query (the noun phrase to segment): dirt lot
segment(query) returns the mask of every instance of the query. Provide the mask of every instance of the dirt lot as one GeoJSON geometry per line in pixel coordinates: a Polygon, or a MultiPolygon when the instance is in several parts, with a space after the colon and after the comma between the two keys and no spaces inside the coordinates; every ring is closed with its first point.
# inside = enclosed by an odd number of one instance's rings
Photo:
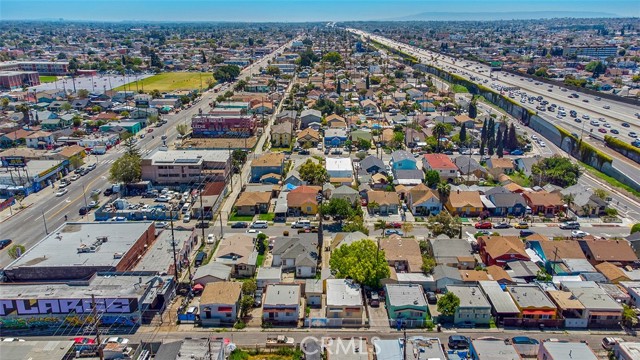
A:
{"type": "Polygon", "coordinates": [[[254,148],[258,139],[255,137],[243,138],[193,138],[183,141],[181,148],[204,149],[224,149],[231,148],[235,149],[239,148],[250,149],[254,148]]]}

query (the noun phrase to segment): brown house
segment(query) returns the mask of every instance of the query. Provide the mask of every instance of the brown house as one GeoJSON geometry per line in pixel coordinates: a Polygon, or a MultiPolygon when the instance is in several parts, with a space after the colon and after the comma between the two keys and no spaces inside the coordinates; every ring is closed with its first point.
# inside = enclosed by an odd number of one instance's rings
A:
{"type": "Polygon", "coordinates": [[[525,199],[533,214],[542,214],[545,216],[553,216],[564,209],[564,203],[559,193],[550,193],[546,191],[532,192],[534,191],[528,191],[523,193],[525,199]]]}
{"type": "Polygon", "coordinates": [[[271,198],[272,192],[242,192],[235,203],[235,207],[238,215],[247,215],[249,216],[262,213],[267,213],[269,210],[269,206],[271,198]]]}
{"type": "Polygon", "coordinates": [[[622,281],[629,281],[629,278],[620,267],[608,262],[603,262],[594,266],[602,275],[606,277],[608,281],[614,284],[617,284],[622,281]]]}
{"type": "Polygon", "coordinates": [[[585,240],[587,239],[578,241],[587,259],[594,265],[604,262],[610,262],[622,266],[630,265],[639,259],[638,258],[634,251],[626,240],[585,240]]]}
{"type": "Polygon", "coordinates": [[[418,241],[412,238],[402,238],[396,235],[393,235],[388,238],[380,240],[380,249],[384,250],[386,259],[389,265],[393,267],[396,272],[406,272],[417,273],[422,271],[422,258],[418,241]]]}

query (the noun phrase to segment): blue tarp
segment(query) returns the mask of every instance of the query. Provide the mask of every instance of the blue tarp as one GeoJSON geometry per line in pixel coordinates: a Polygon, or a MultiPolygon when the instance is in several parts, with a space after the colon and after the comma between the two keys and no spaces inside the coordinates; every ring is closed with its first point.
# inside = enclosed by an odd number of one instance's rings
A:
{"type": "Polygon", "coordinates": [[[287,184],[285,187],[287,191],[289,191],[293,190],[297,188],[298,187],[292,184],[287,184]]]}

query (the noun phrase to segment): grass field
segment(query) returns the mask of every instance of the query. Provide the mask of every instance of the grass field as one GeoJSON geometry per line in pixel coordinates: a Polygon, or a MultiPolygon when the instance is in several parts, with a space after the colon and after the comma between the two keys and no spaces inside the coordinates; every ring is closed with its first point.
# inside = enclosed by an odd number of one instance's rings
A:
{"type": "MultiPolygon", "coordinates": [[[[189,72],[168,72],[152,76],[139,81],[138,86],[143,87],[147,93],[152,90],[157,90],[161,92],[179,90],[188,90],[199,89],[201,85],[201,77],[203,87],[207,86],[206,80],[211,77],[209,73],[189,72]]],[[[125,85],[113,89],[117,91],[125,89],[125,85]]]]}
{"type": "Polygon", "coordinates": [[[49,83],[54,82],[57,80],[57,76],[39,76],[40,83],[49,83]]]}

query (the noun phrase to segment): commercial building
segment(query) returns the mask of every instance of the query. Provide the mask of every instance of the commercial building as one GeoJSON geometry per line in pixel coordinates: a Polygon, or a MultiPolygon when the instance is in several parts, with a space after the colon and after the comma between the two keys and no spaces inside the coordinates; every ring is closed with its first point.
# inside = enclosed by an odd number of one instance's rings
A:
{"type": "Polygon", "coordinates": [[[193,137],[206,137],[211,138],[216,137],[239,138],[249,137],[254,135],[257,125],[257,119],[255,116],[241,115],[235,115],[219,116],[212,114],[200,114],[192,117],[191,124],[193,137]]]}
{"type": "Polygon", "coordinates": [[[617,57],[618,47],[614,46],[602,45],[604,46],[571,46],[563,48],[563,55],[567,57],[575,55],[578,57],[603,58],[602,59],[609,57],[617,57]]]}
{"type": "Polygon", "coordinates": [[[225,348],[223,340],[215,340],[211,337],[198,338],[200,339],[188,338],[183,340],[167,343],[163,343],[156,352],[154,358],[156,360],[178,360],[197,359],[220,360],[225,360],[225,348]]]}
{"type": "Polygon", "coordinates": [[[47,281],[82,280],[90,278],[97,272],[123,272],[132,270],[156,239],[154,223],[150,222],[90,222],[86,223],[65,223],[50,233],[5,268],[4,273],[7,280],[14,282],[47,281]]]}
{"type": "Polygon", "coordinates": [[[99,330],[106,332],[119,333],[133,332],[140,325],[147,322],[157,314],[163,311],[174,294],[174,282],[172,276],[125,275],[121,273],[100,273],[81,280],[65,283],[4,284],[0,286],[0,331],[3,336],[33,335],[34,328],[38,329],[39,334],[73,335],[81,333],[95,316],[94,311],[99,314],[97,318],[99,330]]]}
{"type": "Polygon", "coordinates": [[[35,86],[40,84],[39,75],[37,72],[27,71],[0,71],[0,89],[5,89],[9,90],[18,89],[25,87],[35,86]]]}
{"type": "Polygon", "coordinates": [[[490,337],[486,337],[473,340],[469,349],[470,351],[471,358],[477,360],[518,360],[522,359],[515,347],[510,343],[508,343],[501,339],[490,337]]]}
{"type": "Polygon", "coordinates": [[[71,352],[74,345],[74,340],[62,340],[58,341],[54,340],[46,341],[33,341],[22,341],[0,342],[0,354],[2,354],[3,359],[19,359],[42,360],[62,360],[67,359],[67,355],[71,352]]]}
{"type": "Polygon", "coordinates": [[[208,182],[223,181],[224,183],[229,175],[231,159],[229,151],[223,150],[170,150],[166,151],[158,150],[142,159],[141,163],[142,171],[142,179],[150,181],[156,184],[188,184],[204,180],[208,182]]]}
{"type": "Polygon", "coordinates": [[[549,340],[541,342],[537,357],[538,360],[568,360],[572,359],[589,360],[596,360],[598,358],[587,344],[582,342],[554,341],[549,340]]]}
{"type": "Polygon", "coordinates": [[[56,62],[42,61],[10,61],[0,63],[0,71],[34,71],[41,75],[65,75],[69,72],[68,67],[69,63],[60,61],[56,62]]]}

